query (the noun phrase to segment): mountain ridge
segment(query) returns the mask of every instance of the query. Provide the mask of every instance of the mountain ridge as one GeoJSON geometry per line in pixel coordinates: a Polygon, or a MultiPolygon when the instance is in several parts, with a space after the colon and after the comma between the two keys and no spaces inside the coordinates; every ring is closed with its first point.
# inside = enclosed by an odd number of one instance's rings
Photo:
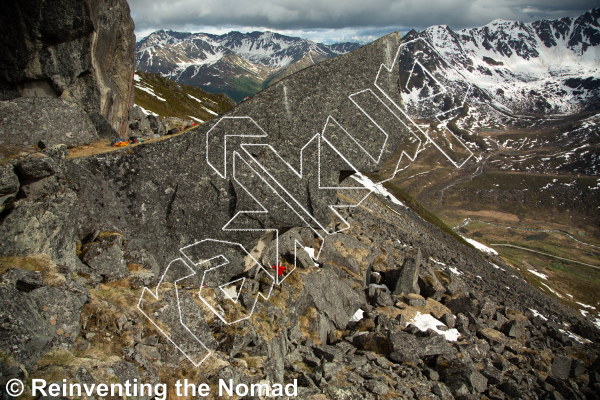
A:
{"type": "Polygon", "coordinates": [[[212,93],[224,92],[238,102],[265,87],[264,83],[277,81],[278,74],[297,63],[296,70],[313,63],[352,51],[361,46],[354,43],[339,43],[331,45],[316,43],[306,39],[291,37],[271,32],[252,32],[246,34],[234,31],[221,35],[158,30],[136,43],[136,61],[137,69],[143,72],[157,73],[177,82],[200,87],[212,93]],[[235,62],[225,57],[239,57],[242,61],[235,62]],[[236,82],[234,78],[243,79],[243,83],[236,82]]]}
{"type": "MultiPolygon", "coordinates": [[[[440,83],[449,89],[455,89],[461,80],[471,83],[480,90],[474,90],[465,97],[465,102],[474,103],[490,100],[497,109],[516,115],[559,115],[582,111],[600,99],[600,70],[597,65],[600,60],[600,22],[600,8],[596,8],[578,17],[536,21],[529,23],[514,21],[495,20],[484,26],[455,31],[444,25],[434,25],[420,32],[411,31],[404,39],[405,43],[421,38],[431,45],[433,52],[425,48],[426,55],[435,59],[441,58],[447,65],[423,62],[429,72],[441,76],[440,83]]],[[[408,107],[420,93],[405,93],[403,97],[408,107]]],[[[441,112],[443,107],[430,103],[422,105],[421,110],[431,106],[441,112]]],[[[411,87],[420,91],[424,86],[411,87]]]]}

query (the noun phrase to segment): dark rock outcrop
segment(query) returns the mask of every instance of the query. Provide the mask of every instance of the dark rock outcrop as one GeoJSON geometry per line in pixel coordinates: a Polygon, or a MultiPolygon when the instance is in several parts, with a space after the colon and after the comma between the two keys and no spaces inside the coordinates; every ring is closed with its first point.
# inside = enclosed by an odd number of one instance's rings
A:
{"type": "Polygon", "coordinates": [[[146,115],[139,106],[135,106],[130,109],[128,119],[127,137],[146,137],[152,135],[162,136],[166,134],[166,129],[164,121],[153,115],[146,115]]]}
{"type": "Polygon", "coordinates": [[[82,260],[86,264],[88,265],[95,274],[101,276],[106,281],[111,281],[123,278],[129,275],[129,273],[124,260],[121,247],[117,244],[103,242],[105,243],[98,243],[86,252],[82,260]]]}
{"type": "Polygon", "coordinates": [[[20,186],[18,177],[15,174],[13,165],[9,164],[5,164],[0,166],[0,212],[5,210],[14,200],[18,192],[20,186]]]}
{"type": "MultiPolygon", "coordinates": [[[[135,45],[134,26],[126,0],[97,0],[76,1],[68,0],[38,1],[34,0],[16,1],[3,1],[0,7],[0,53],[4,55],[0,61],[0,100],[10,100],[20,97],[60,98],[78,106],[83,110],[94,115],[92,122],[100,129],[105,119],[116,131],[124,133],[127,112],[132,102],[131,84],[135,63],[135,45]]],[[[67,143],[89,141],[89,136],[81,136],[75,131],[63,131],[73,133],[73,139],[58,143],[67,143]]],[[[11,124],[3,123],[2,140],[7,140],[13,129],[11,124]]],[[[50,114],[42,121],[49,126],[55,122],[50,114]]],[[[60,103],[49,99],[44,102],[57,108],[60,103]]],[[[50,111],[53,107],[48,105],[45,109],[50,111]]]]}
{"type": "Polygon", "coordinates": [[[422,256],[419,248],[414,255],[405,259],[402,268],[390,271],[386,275],[386,281],[391,290],[394,295],[415,293],[420,294],[420,288],[418,284],[419,272],[421,264],[421,260],[422,256]]]}
{"type": "Polygon", "coordinates": [[[98,134],[88,114],[78,105],[59,98],[24,97],[6,101],[0,102],[0,138],[4,143],[46,147],[58,144],[65,144],[72,146],[92,142],[98,139],[98,134]]]}
{"type": "Polygon", "coordinates": [[[325,269],[321,274],[311,276],[310,282],[305,282],[306,298],[306,302],[304,306],[313,306],[320,312],[332,321],[336,328],[344,330],[355,311],[366,303],[363,293],[354,291],[349,281],[339,279],[332,270],[325,269]]]}
{"type": "Polygon", "coordinates": [[[67,152],[66,145],[57,145],[46,149],[42,152],[33,154],[15,162],[14,168],[11,164],[4,167],[10,179],[10,171],[11,167],[19,180],[19,199],[13,202],[3,217],[0,227],[0,254],[6,256],[36,254],[48,254],[55,263],[74,270],[79,262],[75,252],[76,242],[76,221],[72,218],[78,213],[76,188],[64,179],[65,160],[67,152]]]}
{"type": "Polygon", "coordinates": [[[57,273],[56,268],[50,261],[42,257],[38,259],[38,263],[46,266],[40,271],[30,271],[18,269],[11,269],[0,277],[0,317],[2,321],[1,329],[3,333],[0,337],[0,348],[4,354],[10,354],[17,361],[28,367],[32,366],[53,346],[70,345],[75,341],[80,329],[79,318],[82,307],[89,299],[89,292],[81,285],[57,273]]]}

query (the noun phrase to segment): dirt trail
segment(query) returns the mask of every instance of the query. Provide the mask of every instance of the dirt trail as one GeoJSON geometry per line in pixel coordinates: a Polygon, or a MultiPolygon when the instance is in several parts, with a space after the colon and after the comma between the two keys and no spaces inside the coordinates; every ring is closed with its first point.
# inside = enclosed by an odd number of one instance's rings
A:
{"type": "Polygon", "coordinates": [[[506,244],[492,244],[489,246],[498,246],[509,247],[518,249],[543,255],[546,256],[579,264],[599,270],[600,270],[600,267],[574,260],[553,255],[522,247],[514,245],[506,244]]]}

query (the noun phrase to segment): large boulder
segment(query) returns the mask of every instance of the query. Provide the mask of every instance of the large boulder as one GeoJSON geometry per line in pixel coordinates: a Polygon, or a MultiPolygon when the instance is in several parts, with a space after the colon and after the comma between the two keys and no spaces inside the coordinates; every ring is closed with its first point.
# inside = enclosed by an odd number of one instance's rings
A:
{"type": "MultiPolygon", "coordinates": [[[[131,83],[135,64],[135,43],[134,26],[126,0],[45,0],[7,0],[0,3],[0,53],[4,55],[0,60],[0,100],[9,100],[21,97],[36,97],[61,98],[78,105],[85,111],[103,116],[116,131],[124,132],[127,113],[132,101],[131,83]]],[[[96,118],[97,123],[102,123],[101,118],[96,118]]]]}
{"type": "Polygon", "coordinates": [[[14,200],[18,192],[20,186],[18,178],[15,173],[13,165],[9,164],[0,165],[0,212],[4,211],[14,200]]]}
{"type": "Polygon", "coordinates": [[[313,266],[314,263],[310,256],[303,247],[303,240],[301,236],[301,229],[297,228],[292,228],[278,237],[278,241],[272,240],[261,253],[259,261],[264,265],[270,266],[274,265],[277,259],[279,259],[280,263],[285,259],[293,261],[296,256],[296,266],[302,268],[307,268],[313,266]]]}
{"type": "Polygon", "coordinates": [[[393,295],[417,293],[415,294],[420,294],[420,288],[418,284],[419,271],[422,261],[422,257],[420,249],[418,249],[415,255],[406,258],[401,269],[392,270],[386,273],[386,281],[393,295]]]}
{"type": "Polygon", "coordinates": [[[24,255],[40,253],[49,255],[55,263],[74,269],[77,264],[77,257],[75,251],[75,222],[74,218],[77,213],[76,198],[76,193],[68,189],[45,195],[41,200],[24,198],[16,201],[12,210],[3,220],[0,226],[0,255],[24,255]]]}
{"type": "Polygon", "coordinates": [[[68,277],[58,273],[55,265],[45,256],[35,256],[23,260],[35,270],[10,269],[0,276],[0,318],[2,322],[1,328],[3,333],[0,337],[0,349],[3,353],[12,355],[16,361],[28,367],[36,363],[52,346],[62,347],[73,345],[80,328],[79,318],[82,307],[89,299],[89,291],[68,277]]]}
{"type": "Polygon", "coordinates": [[[18,176],[23,180],[41,179],[55,174],[57,168],[52,158],[40,153],[35,153],[16,164],[15,169],[18,176]]]}
{"type": "MultiPolygon", "coordinates": [[[[211,120],[186,134],[145,146],[139,146],[98,156],[84,157],[69,161],[68,179],[79,186],[79,237],[84,237],[94,229],[120,231],[127,237],[131,248],[147,248],[162,267],[177,257],[180,248],[208,238],[240,243],[249,251],[264,233],[264,229],[282,229],[310,224],[315,230],[324,231],[334,217],[335,229],[344,228],[330,206],[346,201],[338,199],[339,180],[354,168],[364,171],[378,170],[385,159],[396,150],[409,131],[400,124],[385,124],[388,140],[352,102],[356,102],[382,125],[394,117],[373,91],[364,91],[372,87],[382,63],[390,63],[400,38],[398,34],[391,34],[353,52],[312,66],[277,83],[227,112],[224,118],[211,120]],[[270,147],[245,147],[250,154],[240,149],[241,144],[269,144],[283,159],[274,154],[270,147]],[[315,132],[322,132],[326,124],[326,141],[315,139],[315,132]],[[252,158],[259,160],[267,172],[253,164],[252,158]],[[302,150],[302,177],[298,175],[302,150]],[[236,158],[235,180],[233,174],[234,153],[236,158]],[[244,137],[231,136],[231,132],[236,132],[244,137]]],[[[379,80],[377,84],[391,94],[397,92],[397,69],[394,74],[379,80]]]]}
{"type": "Polygon", "coordinates": [[[114,281],[130,275],[126,265],[121,248],[118,244],[101,242],[91,247],[85,254],[82,261],[90,267],[95,274],[101,276],[104,281],[114,281]]]}
{"type": "Polygon", "coordinates": [[[71,146],[92,142],[98,139],[97,131],[89,117],[79,105],[71,103],[63,99],[55,98],[24,97],[0,102],[0,141],[9,144],[44,147],[59,144],[64,144],[71,146]]]}
{"type": "Polygon", "coordinates": [[[57,145],[46,149],[39,153],[32,154],[9,166],[2,169],[3,175],[2,182],[7,181],[5,191],[11,191],[15,197],[15,188],[18,188],[18,198],[10,198],[0,225],[0,255],[11,256],[18,256],[32,254],[46,254],[56,263],[73,271],[80,263],[75,252],[76,242],[76,225],[75,220],[78,213],[76,188],[63,179],[67,150],[65,145],[57,145]]]}
{"type": "Polygon", "coordinates": [[[159,135],[161,136],[166,134],[166,130],[165,123],[155,115],[147,114],[138,106],[134,106],[129,110],[128,123],[127,136],[134,136],[141,137],[153,135],[159,135]]]}
{"type": "Polygon", "coordinates": [[[367,302],[362,292],[353,290],[350,281],[340,279],[332,269],[325,269],[320,273],[303,276],[303,280],[306,279],[303,297],[299,301],[298,309],[304,309],[308,306],[313,306],[319,312],[332,321],[336,328],[341,329],[345,329],[350,319],[360,307],[364,307],[367,302]]]}
{"type": "Polygon", "coordinates": [[[419,337],[403,332],[389,332],[388,337],[390,354],[389,357],[396,362],[413,361],[424,356],[441,355],[447,355],[452,353],[452,349],[448,344],[444,336],[438,335],[423,337],[419,337]]]}

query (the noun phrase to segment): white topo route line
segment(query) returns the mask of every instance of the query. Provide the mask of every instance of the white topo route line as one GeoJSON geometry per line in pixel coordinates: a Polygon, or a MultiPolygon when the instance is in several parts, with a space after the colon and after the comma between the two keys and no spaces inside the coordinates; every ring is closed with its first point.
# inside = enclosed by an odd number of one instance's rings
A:
{"type": "MultiPolygon", "coordinates": [[[[247,176],[236,172],[236,166],[251,172],[261,183],[262,187],[281,200],[323,243],[325,239],[314,226],[331,235],[348,229],[349,225],[339,212],[338,208],[358,207],[375,190],[364,187],[342,187],[321,185],[321,147],[327,147],[332,150],[355,172],[359,172],[350,160],[327,138],[326,131],[329,124],[335,125],[373,162],[380,164],[390,136],[374,116],[369,114],[359,103],[358,96],[363,95],[371,96],[376,104],[402,127],[408,130],[408,147],[403,149],[390,180],[401,170],[400,166],[405,155],[412,163],[423,148],[423,143],[429,141],[457,168],[461,168],[474,154],[460,139],[450,132],[470,154],[464,161],[458,162],[445,152],[439,144],[420,128],[378,83],[381,72],[392,73],[403,48],[416,41],[411,41],[400,45],[390,66],[381,65],[373,83],[394,107],[390,108],[370,87],[351,94],[347,97],[354,106],[372,122],[382,135],[375,144],[382,143],[376,151],[365,149],[361,141],[339,123],[332,115],[328,115],[322,131],[310,138],[300,151],[300,170],[294,169],[270,144],[244,143],[230,153],[232,169],[228,177],[227,139],[232,137],[251,138],[268,138],[266,131],[249,116],[223,116],[206,134],[206,163],[223,179],[233,179],[254,201],[259,209],[239,211],[222,227],[222,231],[274,232],[276,265],[280,265],[279,254],[279,229],[259,229],[237,228],[233,225],[240,216],[246,214],[266,214],[270,211],[252,194],[252,190],[243,181],[247,176]],[[255,146],[266,148],[300,180],[304,179],[303,160],[304,151],[310,144],[317,144],[318,189],[323,190],[362,190],[367,192],[356,205],[330,205],[329,209],[342,223],[343,229],[331,230],[320,221],[270,171],[268,167],[251,155],[250,149],[255,146]],[[222,128],[228,133],[227,124],[242,124],[254,133],[243,131],[217,136],[222,128]],[[221,140],[215,149],[211,139],[221,140]],[[221,153],[223,158],[221,167],[221,153]]],[[[294,240],[294,268],[283,275],[277,267],[273,273],[262,266],[241,244],[211,239],[205,239],[179,249],[183,257],[172,261],[167,267],[154,292],[145,286],[137,307],[163,335],[197,367],[212,353],[188,326],[180,301],[178,285],[184,281],[202,275],[198,296],[207,307],[225,324],[233,324],[251,317],[259,298],[270,299],[274,285],[280,285],[296,268],[298,251],[306,252],[303,244],[294,240]],[[218,301],[239,305],[243,290],[247,290],[247,279],[238,277],[231,281],[215,283],[211,281],[228,267],[235,267],[224,254],[213,254],[220,251],[221,247],[229,247],[249,260],[256,275],[264,273],[273,280],[267,292],[256,292],[251,305],[244,304],[248,311],[243,317],[228,315],[218,301]],[[173,283],[177,302],[178,319],[183,331],[171,326],[168,333],[160,327],[164,322],[154,320],[161,317],[160,312],[147,313],[148,301],[161,301],[161,288],[166,283],[173,283]],[[209,245],[211,254],[202,254],[206,259],[195,261],[190,252],[209,245]],[[169,282],[177,267],[187,272],[169,282]],[[211,294],[219,291],[221,300],[211,294]],[[218,260],[218,265],[206,268],[218,260]]],[[[408,83],[417,65],[440,89],[442,94],[449,91],[419,60],[415,60],[408,83]]],[[[417,38],[443,58],[428,42],[417,38]]],[[[472,87],[465,79],[468,86],[463,103],[472,87]]],[[[416,101],[425,101],[438,93],[416,101]]],[[[314,260],[320,257],[320,251],[314,260]]],[[[170,292],[163,291],[168,296],[170,292]]]]}

